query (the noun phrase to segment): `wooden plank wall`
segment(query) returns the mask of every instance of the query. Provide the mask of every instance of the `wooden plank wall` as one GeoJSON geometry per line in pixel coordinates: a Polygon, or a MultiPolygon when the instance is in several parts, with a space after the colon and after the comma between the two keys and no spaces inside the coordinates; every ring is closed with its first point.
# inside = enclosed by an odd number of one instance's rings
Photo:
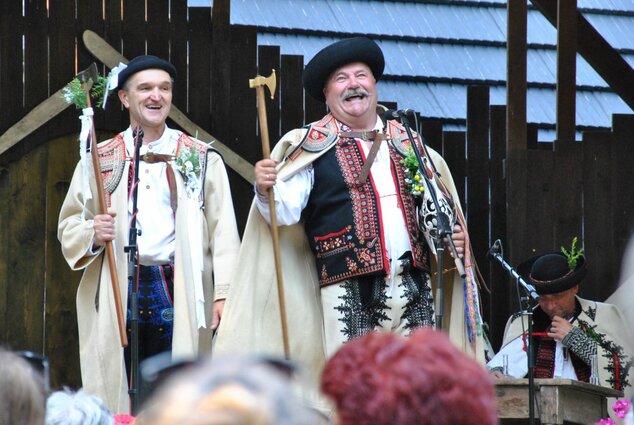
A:
{"type": "MultiPolygon", "coordinates": [[[[207,8],[187,9],[185,1],[85,0],[74,2],[27,1],[23,15],[21,0],[0,1],[0,135],[94,60],[80,39],[85,29],[94,31],[129,58],[146,52],[171,59],[180,73],[175,85],[174,104],[195,122],[253,164],[261,155],[255,93],[247,84],[256,74],[268,76],[275,68],[279,82],[274,99],[267,98],[268,126],[272,143],[288,130],[323,117],[326,106],[304,94],[301,88],[302,56],[280,55],[279,47],[257,47],[255,28],[229,25],[229,0],[215,0],[213,13],[207,8]]],[[[582,238],[591,270],[580,294],[603,301],[616,287],[622,253],[634,223],[634,186],[629,182],[634,155],[634,116],[615,116],[612,131],[583,134],[583,142],[537,143],[535,126],[528,126],[527,146],[506,153],[506,106],[489,105],[489,88],[481,86],[468,88],[467,131],[443,131],[438,119],[420,119],[420,127],[430,146],[442,153],[450,166],[468,221],[475,255],[490,292],[483,292],[483,309],[494,347],[499,346],[506,319],[518,306],[513,283],[500,265],[489,263],[485,254],[495,239],[503,241],[505,259],[513,266],[526,257],[567,244],[576,235],[582,238]]],[[[80,274],[70,271],[62,257],[56,235],[57,216],[78,156],[76,137],[79,126],[78,113],[71,107],[0,156],[0,343],[15,349],[29,349],[51,356],[53,386],[80,387],[74,297],[80,274]]],[[[103,139],[127,126],[127,115],[113,97],[106,111],[97,110],[96,125],[103,139]]],[[[252,196],[252,186],[230,169],[230,179],[239,226],[243,228],[252,196]]],[[[388,99],[381,99],[391,108],[399,106],[388,99]]]]}

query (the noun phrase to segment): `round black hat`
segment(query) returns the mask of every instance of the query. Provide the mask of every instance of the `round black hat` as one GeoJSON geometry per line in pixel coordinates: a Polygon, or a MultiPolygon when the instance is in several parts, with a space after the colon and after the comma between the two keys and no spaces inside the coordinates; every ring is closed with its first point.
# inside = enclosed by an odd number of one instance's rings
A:
{"type": "Polygon", "coordinates": [[[516,269],[519,274],[535,287],[536,292],[540,295],[545,295],[559,293],[571,288],[580,283],[586,275],[587,271],[586,264],[584,256],[578,257],[574,271],[569,268],[567,256],[560,252],[549,252],[531,258],[521,263],[516,269]]]}
{"type": "Polygon", "coordinates": [[[378,45],[373,41],[365,37],[356,37],[338,41],[324,48],[313,57],[306,66],[303,75],[303,85],[305,89],[312,97],[323,102],[325,98],[323,91],[326,81],[335,70],[344,65],[355,62],[362,62],[368,65],[371,70],[376,81],[379,81],[383,73],[385,64],[383,53],[378,45]]]}
{"type": "Polygon", "coordinates": [[[149,69],[160,69],[166,71],[171,76],[172,80],[176,80],[177,73],[176,69],[170,62],[152,55],[142,55],[134,58],[128,63],[126,68],[121,71],[118,75],[118,82],[117,89],[122,89],[124,86],[126,81],[133,75],[138,72],[149,69]]]}

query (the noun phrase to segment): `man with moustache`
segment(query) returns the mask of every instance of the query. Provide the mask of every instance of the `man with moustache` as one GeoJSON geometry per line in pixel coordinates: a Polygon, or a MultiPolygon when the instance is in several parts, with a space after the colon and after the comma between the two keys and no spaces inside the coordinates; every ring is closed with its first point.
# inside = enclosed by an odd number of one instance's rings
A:
{"type": "MultiPolygon", "coordinates": [[[[255,197],[240,254],[240,267],[227,299],[226,318],[220,327],[216,350],[224,352],[257,351],[280,354],[282,344],[277,296],[269,224],[268,191],[273,189],[281,244],[281,262],[286,296],[290,357],[307,366],[312,384],[316,388],[325,357],[330,356],[345,342],[375,330],[389,331],[408,336],[415,328],[435,326],[435,315],[431,273],[433,253],[419,227],[414,196],[408,188],[403,160],[409,153],[409,140],[402,125],[395,121],[384,121],[379,114],[376,83],[382,76],[385,64],[382,51],[376,43],[364,37],[341,40],[324,48],[306,66],[303,77],[304,87],[309,95],[326,103],[330,112],[319,121],[287,133],[278,143],[270,159],[260,160],[255,167],[255,197]],[[366,181],[357,181],[374,141],[366,134],[372,134],[381,144],[366,181]]],[[[483,347],[476,282],[470,280],[466,297],[462,280],[449,273],[444,276],[445,304],[443,326],[458,346],[482,357],[483,347]]],[[[435,177],[442,192],[455,203],[456,214],[461,215],[451,174],[441,156],[429,148],[428,166],[432,160],[438,172],[435,177]]],[[[452,237],[459,255],[471,256],[463,223],[454,225],[452,237]]]]}
{"type": "Polygon", "coordinates": [[[136,215],[138,234],[139,360],[168,350],[176,358],[191,358],[211,352],[210,334],[219,324],[239,245],[239,240],[226,170],[220,155],[207,144],[166,126],[166,120],[170,110],[176,70],[172,64],[155,56],[146,55],[133,58],[114,79],[119,99],[129,112],[130,126],[124,131],[98,145],[101,171],[108,207],[108,214],[100,214],[93,178],[86,178],[93,172],[80,161],[77,166],[59,216],[58,236],[65,258],[73,270],[84,270],[77,296],[77,307],[82,381],[85,390],[102,398],[113,412],[128,413],[129,403],[126,369],[130,373],[129,348],[124,351],[120,344],[110,275],[104,253],[105,243],[113,240],[122,302],[125,307],[129,296],[126,246],[128,242],[130,219],[136,215]],[[135,133],[143,134],[140,156],[137,212],[133,209],[135,133]]]}

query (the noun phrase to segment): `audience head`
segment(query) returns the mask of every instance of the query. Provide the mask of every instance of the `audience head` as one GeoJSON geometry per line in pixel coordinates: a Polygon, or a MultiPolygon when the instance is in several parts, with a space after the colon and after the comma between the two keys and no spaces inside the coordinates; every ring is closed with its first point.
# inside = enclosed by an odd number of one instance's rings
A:
{"type": "Polygon", "coordinates": [[[42,376],[33,369],[26,360],[14,353],[0,348],[0,424],[23,425],[40,425],[44,424],[45,402],[46,396],[42,376]]]}
{"type": "Polygon", "coordinates": [[[112,413],[106,406],[101,399],[82,390],[75,392],[66,389],[54,392],[48,397],[46,404],[46,420],[45,425],[113,425],[114,421],[112,413]]]}
{"type": "Polygon", "coordinates": [[[328,361],[323,371],[321,389],[334,403],[338,425],[416,425],[497,424],[495,392],[493,384],[484,368],[473,359],[455,347],[444,333],[430,329],[421,329],[413,332],[410,339],[388,332],[374,332],[349,342],[341,347],[328,361]]]}
{"type": "Polygon", "coordinates": [[[317,414],[305,406],[295,392],[291,382],[291,370],[286,362],[259,358],[215,358],[211,361],[205,361],[180,370],[164,381],[154,394],[142,408],[141,413],[137,416],[136,425],[174,425],[178,424],[199,425],[276,425],[317,424],[321,423],[317,414]]]}

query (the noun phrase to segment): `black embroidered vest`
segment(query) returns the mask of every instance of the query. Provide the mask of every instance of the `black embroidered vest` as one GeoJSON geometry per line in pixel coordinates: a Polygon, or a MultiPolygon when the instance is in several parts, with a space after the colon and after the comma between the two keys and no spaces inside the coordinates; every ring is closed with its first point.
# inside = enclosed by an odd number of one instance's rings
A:
{"type": "MultiPolygon", "coordinates": [[[[320,283],[323,286],[347,279],[376,274],[387,274],[390,267],[381,226],[381,215],[380,206],[371,176],[362,185],[356,183],[365,159],[360,147],[354,139],[339,138],[331,149],[313,162],[314,176],[314,185],[303,213],[304,225],[308,240],[315,257],[320,283]]],[[[403,212],[412,250],[413,266],[421,270],[429,271],[429,251],[425,240],[416,223],[414,199],[406,190],[405,173],[401,162],[402,156],[390,143],[389,148],[392,173],[395,180],[399,204],[403,212]]],[[[323,119],[321,124],[333,131],[339,131],[336,121],[332,119],[325,123],[323,119]]]]}
{"type": "MultiPolygon", "coordinates": [[[[534,338],[535,350],[535,361],[534,378],[554,378],[556,341],[551,338],[543,336],[537,336],[534,338]]],[[[576,374],[579,381],[588,382],[591,374],[590,366],[588,365],[572,351],[566,350],[569,356],[576,374]]],[[[538,307],[534,313],[534,332],[541,334],[547,331],[550,326],[551,322],[550,318],[538,307]]],[[[581,311],[581,305],[576,301],[576,309],[575,316],[579,315],[581,311]]]]}

